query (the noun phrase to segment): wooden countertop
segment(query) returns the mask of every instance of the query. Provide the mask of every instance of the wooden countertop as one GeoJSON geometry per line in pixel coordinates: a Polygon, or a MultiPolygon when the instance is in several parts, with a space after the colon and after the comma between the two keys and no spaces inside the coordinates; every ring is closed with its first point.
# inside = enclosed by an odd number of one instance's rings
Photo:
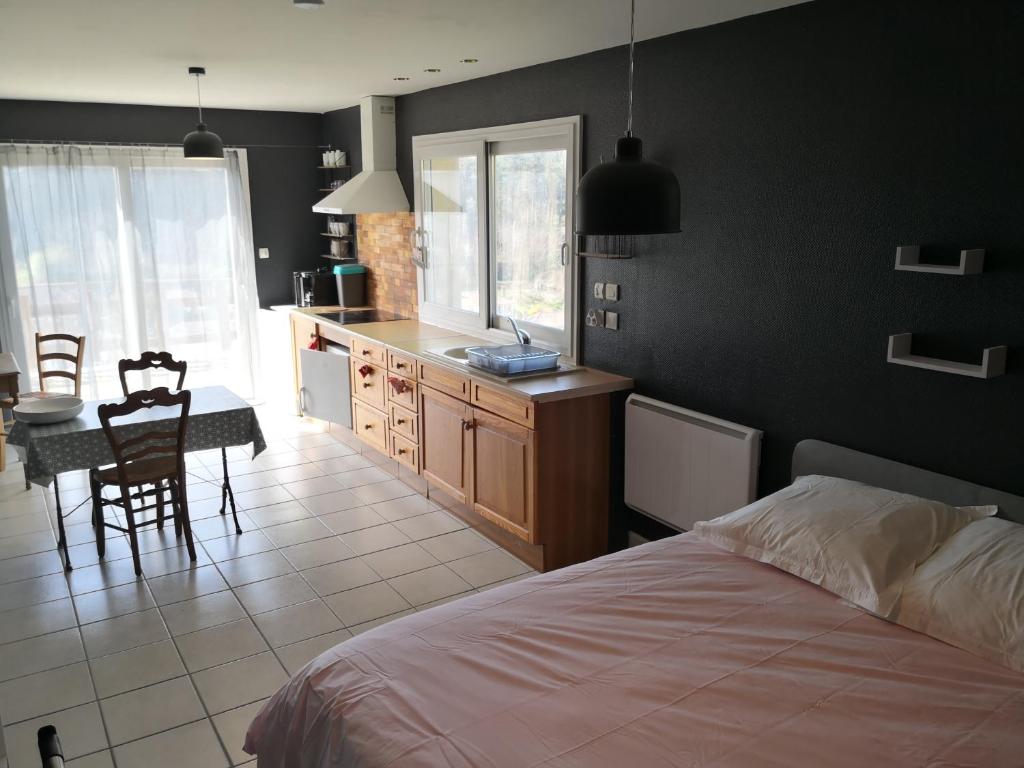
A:
{"type": "Polygon", "coordinates": [[[339,307],[282,307],[273,309],[299,313],[318,323],[416,357],[426,363],[458,372],[488,386],[509,391],[536,402],[548,402],[633,389],[633,379],[582,366],[572,371],[551,374],[507,382],[485,375],[476,374],[472,368],[444,360],[428,353],[429,349],[494,344],[492,342],[414,320],[400,320],[385,322],[340,325],[316,313],[338,311],[339,307]]]}

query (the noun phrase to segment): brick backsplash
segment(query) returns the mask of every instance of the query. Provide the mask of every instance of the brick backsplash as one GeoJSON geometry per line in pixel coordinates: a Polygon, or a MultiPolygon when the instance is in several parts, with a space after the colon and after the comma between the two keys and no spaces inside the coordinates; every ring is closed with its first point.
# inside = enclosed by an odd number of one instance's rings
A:
{"type": "Polygon", "coordinates": [[[411,236],[415,226],[414,212],[360,214],[356,215],[356,234],[359,261],[368,268],[367,301],[373,307],[396,313],[409,318],[416,318],[418,314],[416,269],[411,260],[411,236]]]}

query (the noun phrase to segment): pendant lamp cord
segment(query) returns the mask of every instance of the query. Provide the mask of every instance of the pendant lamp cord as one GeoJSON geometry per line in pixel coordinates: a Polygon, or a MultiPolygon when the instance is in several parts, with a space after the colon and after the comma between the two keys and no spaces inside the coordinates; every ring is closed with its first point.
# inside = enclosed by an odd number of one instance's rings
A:
{"type": "Polygon", "coordinates": [[[199,124],[203,123],[202,112],[201,98],[200,85],[200,74],[195,74],[197,89],[197,98],[198,110],[199,124]]]}
{"type": "Polygon", "coordinates": [[[628,107],[626,135],[631,137],[632,133],[633,92],[634,82],[634,55],[635,33],[635,8],[636,0],[631,0],[630,40],[629,53],[628,94],[628,107]]]}

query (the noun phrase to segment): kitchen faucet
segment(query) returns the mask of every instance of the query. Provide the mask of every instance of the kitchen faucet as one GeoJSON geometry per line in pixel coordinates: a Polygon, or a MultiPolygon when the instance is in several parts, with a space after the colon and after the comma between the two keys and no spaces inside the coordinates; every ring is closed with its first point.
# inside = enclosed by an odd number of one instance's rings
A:
{"type": "Polygon", "coordinates": [[[512,316],[507,316],[506,318],[510,323],[518,341],[522,345],[529,345],[531,342],[531,337],[529,333],[522,329],[521,330],[512,316]]]}

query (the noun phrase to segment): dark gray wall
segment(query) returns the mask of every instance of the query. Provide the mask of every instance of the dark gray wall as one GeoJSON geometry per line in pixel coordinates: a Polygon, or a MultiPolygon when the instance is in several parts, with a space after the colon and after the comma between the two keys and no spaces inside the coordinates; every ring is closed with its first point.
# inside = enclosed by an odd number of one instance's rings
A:
{"type": "MultiPolygon", "coordinates": [[[[635,377],[639,392],[765,430],[761,492],[786,484],[792,447],[802,437],[820,438],[1024,494],[1024,204],[1020,176],[1024,161],[1020,129],[1024,115],[1024,4],[1012,1],[911,0],[880,2],[820,1],[644,42],[638,46],[635,127],[650,157],[673,167],[683,187],[683,232],[639,240],[631,262],[585,261],[585,281],[615,281],[622,285],[621,330],[585,329],[582,352],[588,365],[635,377]],[[921,335],[919,351],[978,361],[983,345],[1010,345],[1008,375],[987,382],[885,364],[887,335],[904,330],[921,335]],[[987,248],[985,274],[956,278],[893,271],[895,247],[900,244],[922,244],[942,258],[970,245],[987,248]]],[[[609,156],[625,120],[625,50],[615,49],[404,96],[397,99],[399,170],[411,196],[411,139],[415,135],[578,114],[584,117],[584,166],[609,156]]],[[[588,297],[585,306],[607,306],[588,297]]]]}
{"type": "MultiPolygon", "coordinates": [[[[227,145],[271,144],[301,147],[284,149],[248,148],[248,160],[255,248],[270,248],[270,260],[256,260],[256,276],[261,306],[293,302],[291,274],[295,270],[316,268],[324,262],[318,255],[327,248],[317,229],[322,218],[310,211],[323,181],[315,167],[320,164],[321,118],[319,114],[209,109],[203,112],[210,129],[218,133],[227,145]]],[[[0,100],[0,140],[23,139],[74,141],[104,141],[134,143],[178,143],[194,125],[197,116],[194,109],[108,104],[0,100]]]]}

